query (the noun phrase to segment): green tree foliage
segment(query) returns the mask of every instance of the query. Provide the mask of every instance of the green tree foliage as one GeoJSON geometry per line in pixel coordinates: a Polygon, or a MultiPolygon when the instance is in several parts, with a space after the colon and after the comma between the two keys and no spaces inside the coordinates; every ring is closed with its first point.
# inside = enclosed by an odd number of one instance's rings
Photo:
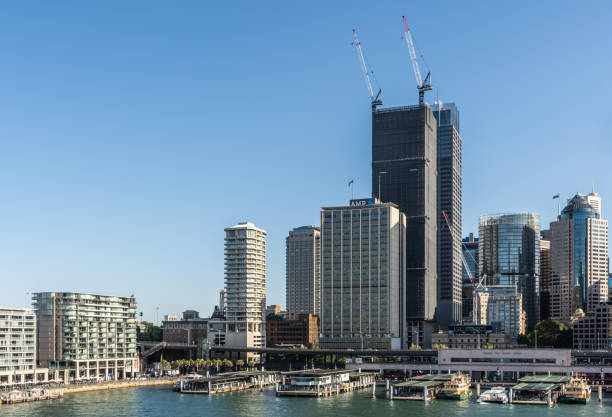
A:
{"type": "Polygon", "coordinates": [[[137,326],[137,341],[162,341],[163,337],[163,333],[162,328],[153,324],[149,322],[143,321],[142,323],[145,327],[145,331],[141,333],[140,326],[137,326]]]}
{"type": "Polygon", "coordinates": [[[543,347],[566,348],[572,348],[572,333],[571,329],[567,329],[562,323],[554,320],[544,320],[537,323],[533,331],[526,335],[520,335],[517,339],[518,344],[526,344],[529,346],[536,346],[536,335],[537,337],[537,347],[543,347]]]}

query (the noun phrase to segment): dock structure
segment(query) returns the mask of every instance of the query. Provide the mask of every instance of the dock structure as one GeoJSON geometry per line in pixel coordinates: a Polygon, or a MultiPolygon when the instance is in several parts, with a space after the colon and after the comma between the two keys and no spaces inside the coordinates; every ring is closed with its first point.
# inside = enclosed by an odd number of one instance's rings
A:
{"type": "Polygon", "coordinates": [[[389,393],[389,399],[394,400],[407,400],[426,401],[434,399],[436,394],[444,385],[444,384],[452,379],[453,374],[427,374],[412,378],[410,381],[393,384],[389,393]]]}
{"type": "Polygon", "coordinates": [[[253,388],[257,388],[262,389],[267,386],[276,385],[279,381],[278,373],[267,371],[253,371],[251,372],[232,372],[219,374],[207,377],[201,376],[181,378],[178,383],[178,392],[189,394],[207,394],[209,395],[230,392],[240,391],[253,388]]]}
{"type": "Polygon", "coordinates": [[[322,397],[336,395],[342,392],[348,392],[374,386],[377,373],[373,372],[352,372],[349,370],[332,370],[312,369],[310,370],[283,372],[281,375],[281,384],[277,386],[276,393],[277,396],[289,396],[322,397]]]}
{"type": "Polygon", "coordinates": [[[565,385],[569,382],[569,378],[565,376],[551,375],[533,375],[520,378],[518,384],[511,387],[509,393],[509,402],[519,404],[546,405],[550,407],[557,402],[560,396],[565,391],[565,385]]]}
{"type": "Polygon", "coordinates": [[[33,388],[33,389],[22,391],[16,390],[9,392],[0,395],[0,404],[12,404],[26,402],[46,400],[60,398],[64,396],[64,389],[51,389],[33,388]]]}

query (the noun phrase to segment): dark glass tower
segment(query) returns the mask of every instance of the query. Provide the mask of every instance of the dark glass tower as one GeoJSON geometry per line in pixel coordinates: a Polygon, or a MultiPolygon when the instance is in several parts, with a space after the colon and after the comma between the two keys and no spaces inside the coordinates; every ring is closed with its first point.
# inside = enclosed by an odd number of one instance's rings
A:
{"type": "Polygon", "coordinates": [[[427,345],[423,322],[433,320],[437,302],[437,148],[437,132],[436,119],[428,106],[410,106],[394,108],[378,109],[373,110],[372,137],[372,194],[383,201],[395,203],[406,216],[406,295],[403,308],[407,327],[405,344],[427,345]]]}
{"type": "Polygon", "coordinates": [[[518,213],[520,214],[488,215],[479,216],[479,277],[485,277],[484,282],[487,286],[496,285],[515,286],[522,295],[522,304],[526,317],[527,333],[532,330],[540,319],[540,220],[539,215],[531,213],[518,213]]]}
{"type": "Polygon", "coordinates": [[[438,296],[436,318],[437,324],[444,325],[462,322],[462,275],[461,246],[460,238],[462,231],[462,142],[459,132],[459,111],[454,103],[434,104],[432,111],[438,122],[437,136],[438,140],[437,165],[438,175],[437,180],[438,230],[438,296]],[[454,233],[450,232],[443,216],[442,212],[447,212],[454,233]]]}

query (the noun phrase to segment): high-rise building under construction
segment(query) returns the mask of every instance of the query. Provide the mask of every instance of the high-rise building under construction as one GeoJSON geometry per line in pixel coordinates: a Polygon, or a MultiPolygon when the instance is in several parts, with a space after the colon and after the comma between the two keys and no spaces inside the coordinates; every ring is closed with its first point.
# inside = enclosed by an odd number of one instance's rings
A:
{"type": "Polygon", "coordinates": [[[382,201],[395,203],[406,216],[406,281],[403,314],[405,320],[404,345],[430,345],[427,328],[434,319],[437,302],[437,228],[438,218],[437,195],[437,121],[428,105],[393,108],[374,108],[372,124],[372,195],[382,201]]]}

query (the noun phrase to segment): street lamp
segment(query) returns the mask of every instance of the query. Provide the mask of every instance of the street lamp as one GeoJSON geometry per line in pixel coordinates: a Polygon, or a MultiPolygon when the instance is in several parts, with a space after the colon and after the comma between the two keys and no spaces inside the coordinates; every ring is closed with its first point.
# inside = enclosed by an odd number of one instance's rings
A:
{"type": "Polygon", "coordinates": [[[382,202],[381,193],[381,176],[389,173],[386,171],[380,171],[378,174],[378,197],[381,202],[382,202]]]}

